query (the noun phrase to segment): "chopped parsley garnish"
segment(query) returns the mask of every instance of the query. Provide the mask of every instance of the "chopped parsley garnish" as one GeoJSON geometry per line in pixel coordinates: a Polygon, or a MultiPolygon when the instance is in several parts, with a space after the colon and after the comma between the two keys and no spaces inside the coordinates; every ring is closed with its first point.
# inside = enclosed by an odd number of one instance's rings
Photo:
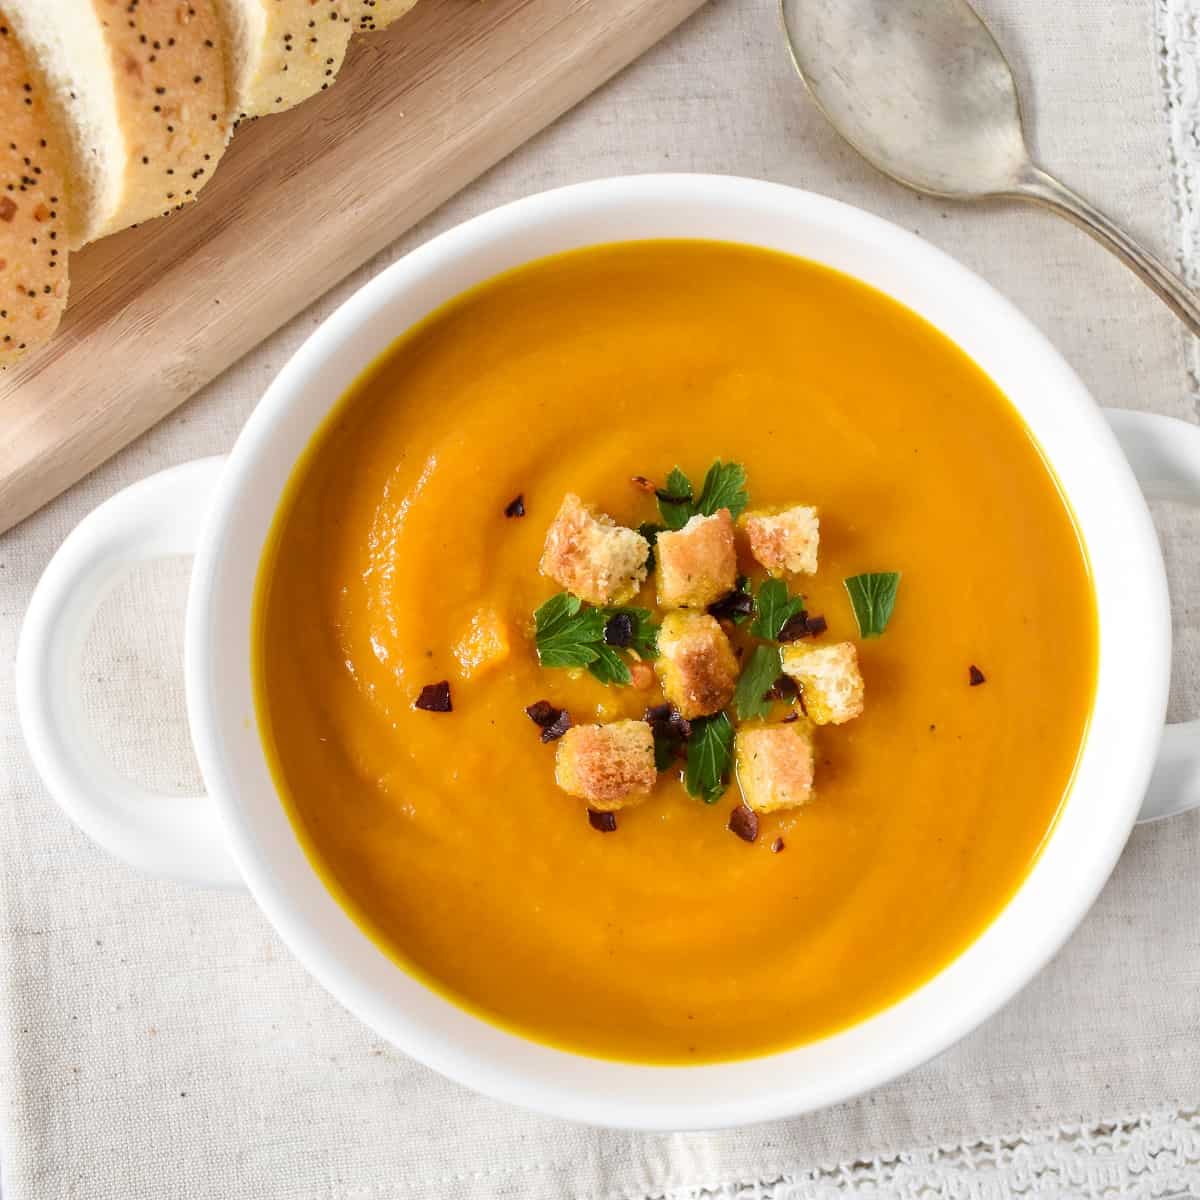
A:
{"type": "Polygon", "coordinates": [[[662,518],[668,529],[674,531],[679,530],[695,515],[711,516],[723,508],[727,508],[735,520],[748,505],[748,495],[745,489],[746,476],[744,468],[738,463],[724,463],[718,458],[706,473],[698,498],[689,477],[677,466],[668,475],[665,486],[656,493],[662,518]]]}
{"type": "Polygon", "coordinates": [[[738,463],[723,463],[718,458],[706,473],[699,498],[696,503],[696,512],[706,516],[710,516],[727,507],[735,520],[748,505],[748,495],[745,489],[746,475],[744,468],[738,463]]]}
{"type": "Polygon", "coordinates": [[[675,467],[668,475],[665,486],[656,493],[662,518],[668,530],[680,530],[694,514],[692,483],[679,467],[675,467]]]}
{"type": "Polygon", "coordinates": [[[577,597],[565,592],[552,597],[537,609],[534,615],[538,658],[542,666],[563,668],[586,667],[596,659],[595,644],[602,642],[606,618],[602,610],[584,606],[577,597]]]}
{"type": "Polygon", "coordinates": [[[656,557],[655,548],[658,535],[664,527],[656,523],[643,523],[638,528],[638,532],[649,544],[646,566],[648,572],[654,570],[656,563],[656,557]]]}
{"type": "Polygon", "coordinates": [[[893,613],[900,576],[899,572],[864,573],[844,580],[852,605],[862,638],[872,638],[880,636],[886,627],[893,613]]]}
{"type": "Polygon", "coordinates": [[[701,799],[708,805],[717,801],[726,789],[731,760],[734,731],[727,715],[723,711],[711,717],[691,721],[692,735],[688,743],[685,776],[685,786],[688,793],[701,799]]]}
{"type": "Polygon", "coordinates": [[[621,618],[622,632],[629,633],[628,647],[644,658],[655,658],[658,626],[652,623],[649,610],[637,608],[596,608],[584,605],[578,598],[568,593],[560,593],[546,601],[534,614],[537,654],[542,667],[573,668],[586,667],[593,676],[605,684],[627,685],[632,681],[628,665],[616,648],[606,642],[606,631],[615,618],[621,618]]]}
{"type": "Polygon", "coordinates": [[[759,644],[754,650],[743,668],[735,689],[733,701],[738,718],[742,720],[765,716],[770,710],[772,701],[766,696],[782,673],[780,653],[777,647],[759,644]]]}
{"type": "Polygon", "coordinates": [[[756,616],[749,630],[753,636],[771,641],[777,640],[785,624],[804,610],[804,598],[790,596],[785,581],[767,578],[761,585],[755,603],[756,616]]]}

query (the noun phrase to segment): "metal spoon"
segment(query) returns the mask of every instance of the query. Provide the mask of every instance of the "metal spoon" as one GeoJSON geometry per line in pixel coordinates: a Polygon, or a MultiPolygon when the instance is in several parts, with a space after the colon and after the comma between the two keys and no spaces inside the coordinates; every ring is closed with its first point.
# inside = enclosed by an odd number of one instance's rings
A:
{"type": "Polygon", "coordinates": [[[1073,221],[1124,261],[1177,313],[1194,334],[1200,335],[1200,299],[1181,279],[1096,208],[1039,167],[1032,159],[1024,139],[1019,99],[1011,68],[992,34],[965,0],[779,0],[794,63],[807,88],[836,130],[877,169],[910,188],[940,197],[967,200],[1012,196],[1035,201],[1073,221]]]}

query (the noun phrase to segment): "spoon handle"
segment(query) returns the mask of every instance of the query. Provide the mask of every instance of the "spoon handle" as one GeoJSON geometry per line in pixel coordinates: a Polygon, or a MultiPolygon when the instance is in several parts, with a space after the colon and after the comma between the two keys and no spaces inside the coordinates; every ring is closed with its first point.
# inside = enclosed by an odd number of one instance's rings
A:
{"type": "Polygon", "coordinates": [[[1200,336],[1200,296],[1186,285],[1181,278],[1090,203],[1039,167],[1030,163],[1016,190],[1016,194],[1039,203],[1063,215],[1088,233],[1120,258],[1158,294],[1195,335],[1200,336]]]}

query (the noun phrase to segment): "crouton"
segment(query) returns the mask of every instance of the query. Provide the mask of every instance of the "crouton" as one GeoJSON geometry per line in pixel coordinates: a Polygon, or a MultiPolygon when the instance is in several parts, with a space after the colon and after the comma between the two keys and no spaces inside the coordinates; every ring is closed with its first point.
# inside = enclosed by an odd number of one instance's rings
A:
{"type": "Polygon", "coordinates": [[[577,495],[569,493],[565,497],[548,532],[539,566],[541,572],[581,599],[595,605],[620,604],[632,599],[644,581],[648,570],[649,544],[638,532],[616,525],[611,518],[584,505],[577,495]]]}
{"type": "Polygon", "coordinates": [[[695,515],[679,531],[664,531],[659,534],[656,545],[658,602],[663,607],[704,608],[732,590],[736,585],[737,567],[733,522],[729,509],[722,509],[712,516],[695,515]]]}
{"type": "Polygon", "coordinates": [[[811,731],[805,722],[739,728],[735,736],[735,756],[737,777],[745,805],[760,814],[801,806],[809,802],[813,797],[814,753],[811,731]]]}
{"type": "Polygon", "coordinates": [[[864,684],[859,669],[855,644],[848,642],[826,645],[811,645],[798,642],[781,647],[782,670],[800,685],[804,710],[816,725],[840,724],[859,716],[864,708],[864,684]]]}
{"type": "Polygon", "coordinates": [[[491,608],[484,608],[474,614],[467,629],[454,647],[454,653],[464,679],[470,679],[484,673],[508,658],[511,646],[508,626],[501,616],[491,608]]]}
{"type": "Polygon", "coordinates": [[[606,724],[581,725],[570,728],[558,742],[556,753],[556,780],[559,787],[570,795],[585,800],[593,810],[605,812],[614,811],[638,802],[652,789],[657,779],[652,730],[646,722],[637,720],[621,720],[606,724]]]}
{"type": "Polygon", "coordinates": [[[677,611],[666,614],[657,638],[658,655],[653,665],[663,685],[665,697],[687,719],[714,714],[731,701],[739,672],[739,667],[728,638],[716,619],[705,613],[677,611]]]}
{"type": "Polygon", "coordinates": [[[795,506],[778,512],[757,511],[744,513],[739,520],[739,526],[746,533],[751,553],[772,577],[780,578],[787,574],[815,574],[818,566],[819,520],[816,507],[795,506]]]}

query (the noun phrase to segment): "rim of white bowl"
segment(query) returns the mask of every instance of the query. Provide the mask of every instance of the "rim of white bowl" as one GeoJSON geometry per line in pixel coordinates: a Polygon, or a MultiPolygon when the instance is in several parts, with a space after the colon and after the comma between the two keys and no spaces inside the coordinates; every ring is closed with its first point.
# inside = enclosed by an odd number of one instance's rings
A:
{"type": "MultiPolygon", "coordinates": [[[[225,823],[234,857],[253,896],[296,957],[343,1005],[394,1045],[442,1074],[484,1094],[551,1115],[598,1125],[653,1130],[716,1128],[796,1115],[849,1099],[905,1073],[947,1049],[1006,1004],[1054,955],[1082,920],[1107,879],[1129,835],[1151,771],[1165,714],[1170,663],[1170,619],[1163,566],[1148,509],[1111,431],[1083,384],[1044,336],[1002,296],[962,264],[909,232],[842,202],[778,184],[729,176],[673,174],[602,179],[532,195],[475,217],[410,252],[350,297],[305,341],[268,389],[237,440],[196,557],[187,613],[186,676],[188,710],[200,767],[225,823]],[[899,1003],[832,1037],[762,1058],[691,1066],[643,1066],[591,1058],[528,1041],[468,1014],[384,959],[420,1012],[399,1004],[348,954],[384,956],[338,907],[343,924],[327,912],[333,900],[312,870],[307,885],[287,881],[279,856],[298,847],[264,846],[256,823],[268,804],[283,811],[276,794],[250,796],[230,762],[235,726],[247,716],[221,702],[222,671],[249,676],[248,610],[240,643],[248,661],[229,667],[230,654],[211,653],[223,593],[239,573],[226,560],[246,525],[264,521],[247,499],[257,472],[280,471],[279,433],[293,404],[331,365],[354,374],[370,360],[339,361],[349,341],[404,296],[468,263],[482,250],[557,221],[591,220],[617,234],[581,238],[579,246],[653,235],[617,233],[637,206],[691,213],[764,214],[837,233],[907,269],[936,279],[958,309],[1015,335],[1037,363],[1059,422],[1087,440],[1089,460],[1113,500],[1129,587],[1143,617],[1135,656],[1116,648],[1125,671],[1136,658],[1122,745],[1113,749],[1101,815],[1085,814],[1075,786],[1038,863],[999,916],[957,959],[899,1003]],[[1068,824],[1087,849],[1070,874],[1056,865],[1060,895],[1056,913],[1024,922],[1020,944],[996,936],[1038,878],[1068,824]],[[315,931],[318,915],[335,923],[338,937],[315,931]],[[1005,948],[1010,958],[998,967],[987,958],[1005,948]],[[833,1054],[824,1074],[811,1067],[833,1054]]],[[[1098,588],[1102,645],[1097,710],[1105,680],[1105,607],[1098,588]]],[[[1085,760],[1099,734],[1094,713],[1085,760]]],[[[232,629],[237,614],[219,617],[232,629]]]]}

